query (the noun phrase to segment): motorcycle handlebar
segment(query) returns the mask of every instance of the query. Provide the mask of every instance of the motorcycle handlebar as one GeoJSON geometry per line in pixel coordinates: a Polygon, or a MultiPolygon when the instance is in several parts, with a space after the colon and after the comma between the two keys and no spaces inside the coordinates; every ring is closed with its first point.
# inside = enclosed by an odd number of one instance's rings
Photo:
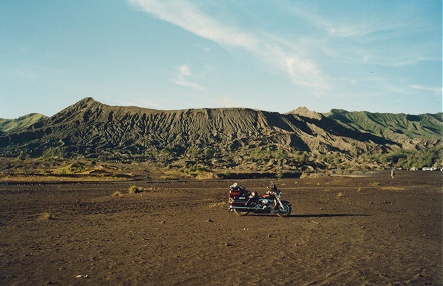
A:
{"type": "Polygon", "coordinates": [[[275,190],[270,190],[266,192],[268,194],[277,195],[281,193],[281,191],[277,190],[273,191],[275,190]]]}

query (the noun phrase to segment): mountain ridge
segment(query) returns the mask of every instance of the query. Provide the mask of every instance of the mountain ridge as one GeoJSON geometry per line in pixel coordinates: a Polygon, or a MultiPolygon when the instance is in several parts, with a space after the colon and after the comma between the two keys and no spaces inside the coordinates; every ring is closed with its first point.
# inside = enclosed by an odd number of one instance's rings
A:
{"type": "Polygon", "coordinates": [[[2,131],[3,132],[6,132],[22,128],[26,128],[45,118],[46,118],[46,116],[42,114],[38,113],[31,113],[20,117],[16,119],[4,119],[0,118],[0,135],[2,131]]]}
{"type": "Polygon", "coordinates": [[[208,108],[173,110],[159,110],[130,106],[109,106],[88,97],[64,109],[53,116],[43,118],[23,128],[11,129],[0,134],[0,155],[14,156],[21,152],[31,157],[58,155],[65,157],[76,157],[80,156],[110,160],[125,158],[167,165],[185,166],[191,164],[200,164],[209,168],[232,168],[267,169],[274,168],[295,169],[308,167],[317,168],[325,168],[329,157],[342,158],[336,162],[354,160],[363,154],[371,155],[391,152],[404,147],[415,149],[425,148],[419,144],[442,144],[439,137],[441,130],[441,114],[413,117],[405,115],[377,115],[334,110],[327,114],[318,113],[301,107],[284,114],[245,108],[208,108]],[[402,123],[396,130],[392,124],[388,125],[385,118],[402,123]],[[416,129],[411,131],[411,125],[416,129]]]}
{"type": "Polygon", "coordinates": [[[387,113],[371,113],[366,111],[352,112],[337,109],[333,109],[325,116],[335,119],[342,125],[360,130],[369,131],[377,135],[392,139],[399,139],[404,140],[418,138],[431,138],[435,139],[443,137],[442,125],[443,120],[443,113],[411,115],[402,113],[397,114],[387,113]]]}

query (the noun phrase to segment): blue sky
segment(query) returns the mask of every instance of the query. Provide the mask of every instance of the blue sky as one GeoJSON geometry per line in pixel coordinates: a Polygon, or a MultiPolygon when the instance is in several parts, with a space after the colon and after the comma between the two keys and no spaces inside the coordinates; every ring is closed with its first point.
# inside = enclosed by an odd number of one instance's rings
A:
{"type": "Polygon", "coordinates": [[[0,2],[0,118],[14,118],[34,112],[51,116],[87,96],[109,105],[129,105],[157,109],[180,109],[195,108],[242,107],[285,113],[302,106],[314,111],[327,112],[333,108],[355,111],[386,112],[416,114],[442,112],[442,0],[387,1],[383,0],[339,1],[257,1],[222,0],[218,1],[176,0],[94,0],[58,1],[6,0],[0,2]]]}

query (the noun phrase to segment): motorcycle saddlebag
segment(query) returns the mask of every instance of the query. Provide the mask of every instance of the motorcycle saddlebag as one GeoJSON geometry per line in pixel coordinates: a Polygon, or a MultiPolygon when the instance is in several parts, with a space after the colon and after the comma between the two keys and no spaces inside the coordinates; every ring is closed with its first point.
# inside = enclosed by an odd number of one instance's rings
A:
{"type": "Polygon", "coordinates": [[[246,197],[237,197],[239,198],[235,198],[231,200],[231,204],[233,207],[238,206],[242,207],[246,206],[246,204],[248,200],[248,198],[246,197]]]}
{"type": "Polygon", "coordinates": [[[235,197],[245,196],[244,192],[241,190],[235,190],[231,189],[229,194],[231,198],[237,198],[235,197]]]}
{"type": "Polygon", "coordinates": [[[234,184],[230,189],[230,193],[229,193],[231,198],[246,197],[250,194],[249,193],[244,187],[234,184]]]}
{"type": "Polygon", "coordinates": [[[246,188],[237,184],[233,184],[230,188],[229,194],[230,200],[229,200],[231,205],[235,207],[236,206],[240,206],[244,207],[246,204],[249,198],[249,191],[246,190],[246,188]]]}

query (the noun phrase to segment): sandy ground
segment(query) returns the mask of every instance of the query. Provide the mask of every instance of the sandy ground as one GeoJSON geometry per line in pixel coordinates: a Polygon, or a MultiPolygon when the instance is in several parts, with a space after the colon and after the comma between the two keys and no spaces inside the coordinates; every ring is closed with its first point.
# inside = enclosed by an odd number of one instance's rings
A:
{"type": "MultiPolygon", "coordinates": [[[[402,171],[392,180],[387,173],[376,173],[363,177],[327,177],[281,180],[275,183],[283,192],[283,198],[293,203],[293,214],[288,218],[280,218],[274,215],[251,215],[240,217],[228,211],[226,203],[231,180],[221,181],[92,183],[34,184],[0,183],[0,285],[288,285],[442,285],[442,172],[414,172],[402,171]],[[130,184],[148,189],[142,193],[126,194],[130,184]],[[54,219],[42,220],[38,217],[45,212],[53,214],[54,219]],[[116,191],[124,192],[123,198],[111,196],[116,191]]],[[[238,180],[248,188],[263,193],[270,182],[265,180],[238,180]]]]}

